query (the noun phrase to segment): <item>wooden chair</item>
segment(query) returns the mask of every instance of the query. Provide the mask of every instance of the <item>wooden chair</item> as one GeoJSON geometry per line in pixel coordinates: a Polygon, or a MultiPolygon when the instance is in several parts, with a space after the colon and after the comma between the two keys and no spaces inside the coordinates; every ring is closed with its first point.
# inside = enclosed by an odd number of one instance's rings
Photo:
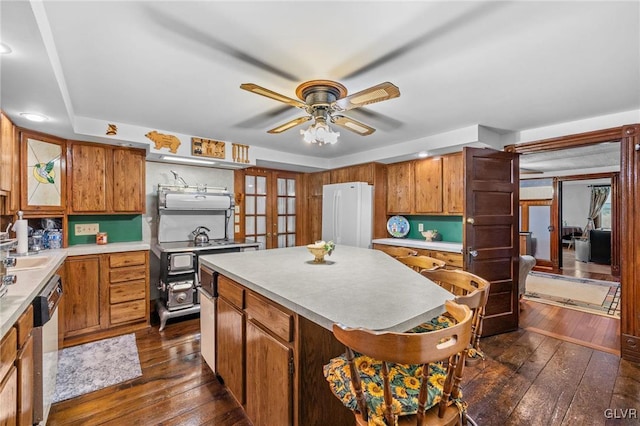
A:
{"type": "Polygon", "coordinates": [[[457,324],[451,327],[427,333],[408,333],[380,332],[359,328],[350,328],[337,324],[332,327],[335,338],[346,346],[346,354],[332,360],[325,368],[325,375],[334,393],[345,405],[353,410],[357,425],[366,426],[371,417],[373,424],[394,425],[397,418],[399,425],[447,425],[460,424],[464,415],[464,404],[461,400],[460,385],[466,352],[471,336],[472,311],[466,306],[447,300],[446,305],[447,312],[457,320],[457,324]]]}
{"type": "Polygon", "coordinates": [[[384,247],[386,248],[380,250],[391,256],[395,258],[401,257],[412,256],[416,256],[418,252],[414,250],[406,247],[384,247]]]}
{"type": "Polygon", "coordinates": [[[466,305],[473,311],[471,348],[474,350],[472,354],[475,359],[475,351],[481,357],[483,357],[479,343],[482,330],[482,324],[485,312],[485,307],[488,299],[490,282],[476,275],[466,271],[460,270],[449,270],[439,269],[437,270],[425,270],[421,271],[422,275],[430,279],[456,296],[456,302],[466,305]]]}
{"type": "Polygon", "coordinates": [[[425,270],[433,270],[437,269],[444,268],[447,262],[427,256],[420,255],[418,256],[409,256],[399,257],[395,259],[399,261],[410,267],[418,272],[425,270]]]}

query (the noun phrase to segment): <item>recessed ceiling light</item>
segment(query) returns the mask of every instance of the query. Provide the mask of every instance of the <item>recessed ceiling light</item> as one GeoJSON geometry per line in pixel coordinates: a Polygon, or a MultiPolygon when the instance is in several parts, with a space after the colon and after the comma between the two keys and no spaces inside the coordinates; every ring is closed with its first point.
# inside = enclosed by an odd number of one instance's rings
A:
{"type": "Polygon", "coordinates": [[[429,153],[426,151],[422,151],[417,154],[418,158],[425,158],[429,156],[429,153]]]}
{"type": "Polygon", "coordinates": [[[0,54],[7,54],[12,52],[12,49],[7,45],[3,43],[0,43],[0,54]]]}
{"type": "Polygon", "coordinates": [[[163,155],[165,156],[161,156],[161,159],[164,160],[176,162],[187,163],[201,164],[212,165],[216,164],[214,161],[204,160],[192,158],[178,157],[170,156],[163,155]]]}
{"type": "Polygon", "coordinates": [[[25,113],[20,113],[21,116],[31,121],[37,122],[41,122],[49,120],[49,118],[48,117],[41,114],[35,113],[31,113],[23,112],[25,113]]]}

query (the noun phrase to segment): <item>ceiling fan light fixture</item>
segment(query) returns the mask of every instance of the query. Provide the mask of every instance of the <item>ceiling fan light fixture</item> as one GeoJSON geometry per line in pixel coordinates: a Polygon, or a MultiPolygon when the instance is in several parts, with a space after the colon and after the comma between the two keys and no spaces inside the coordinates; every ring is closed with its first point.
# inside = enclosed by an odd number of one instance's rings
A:
{"type": "Polygon", "coordinates": [[[323,119],[317,118],[315,123],[305,130],[300,130],[301,135],[303,135],[303,140],[308,143],[317,143],[318,145],[331,144],[336,144],[340,133],[338,132],[334,132],[323,119]]]}

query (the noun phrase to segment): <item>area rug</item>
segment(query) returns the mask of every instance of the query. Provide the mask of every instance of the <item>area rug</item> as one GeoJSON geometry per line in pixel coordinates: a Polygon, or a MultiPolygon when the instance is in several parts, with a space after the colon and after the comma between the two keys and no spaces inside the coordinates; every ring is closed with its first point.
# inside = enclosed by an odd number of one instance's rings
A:
{"type": "Polygon", "coordinates": [[[525,298],[531,300],[607,316],[619,317],[618,303],[619,299],[619,283],[614,282],[570,277],[539,272],[530,272],[527,278],[525,298]]]}
{"type": "Polygon", "coordinates": [[[69,399],[132,379],[142,375],[136,342],[135,334],[128,334],[111,338],[63,349],[59,358],[54,403],[69,399]]]}

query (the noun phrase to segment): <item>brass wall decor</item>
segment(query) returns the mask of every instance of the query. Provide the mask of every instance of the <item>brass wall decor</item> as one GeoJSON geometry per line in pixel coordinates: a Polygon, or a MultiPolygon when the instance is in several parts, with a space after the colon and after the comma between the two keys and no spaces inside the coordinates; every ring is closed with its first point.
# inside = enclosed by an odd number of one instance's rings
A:
{"type": "Polygon", "coordinates": [[[113,136],[113,135],[117,135],[117,125],[109,123],[107,128],[106,135],[113,136]]]}
{"type": "Polygon", "coordinates": [[[232,156],[233,162],[242,163],[249,163],[249,146],[247,145],[232,143],[232,156]]]}
{"type": "Polygon", "coordinates": [[[144,135],[155,143],[155,149],[169,148],[170,152],[176,154],[178,148],[181,144],[180,140],[176,136],[172,135],[162,134],[154,130],[144,135]]]}
{"type": "Polygon", "coordinates": [[[192,145],[192,155],[196,156],[213,157],[211,158],[225,159],[225,142],[202,138],[191,137],[192,145]]]}

